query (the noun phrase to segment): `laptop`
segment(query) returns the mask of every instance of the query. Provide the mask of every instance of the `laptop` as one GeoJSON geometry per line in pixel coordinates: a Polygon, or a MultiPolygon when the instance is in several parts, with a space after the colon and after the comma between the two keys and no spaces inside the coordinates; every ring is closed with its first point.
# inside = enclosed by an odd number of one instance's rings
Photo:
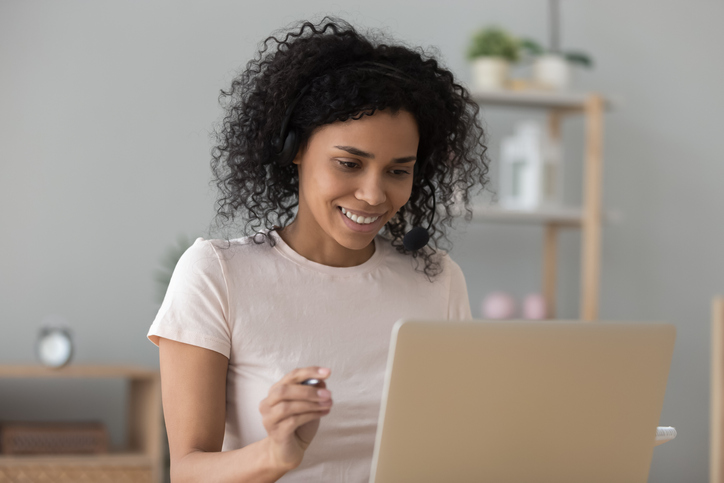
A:
{"type": "Polygon", "coordinates": [[[648,476],[677,331],[673,325],[658,323],[554,321],[432,321],[402,319],[393,327],[369,483],[485,482],[504,483],[646,483],[648,476]]]}

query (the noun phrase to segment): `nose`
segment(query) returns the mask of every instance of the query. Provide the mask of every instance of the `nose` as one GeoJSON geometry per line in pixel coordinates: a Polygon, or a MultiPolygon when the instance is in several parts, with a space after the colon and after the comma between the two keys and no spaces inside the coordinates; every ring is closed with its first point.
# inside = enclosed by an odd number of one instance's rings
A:
{"type": "Polygon", "coordinates": [[[367,176],[362,177],[355,193],[355,197],[359,200],[364,202],[371,206],[379,205],[385,202],[386,200],[384,181],[380,175],[373,173],[368,173],[367,176]]]}

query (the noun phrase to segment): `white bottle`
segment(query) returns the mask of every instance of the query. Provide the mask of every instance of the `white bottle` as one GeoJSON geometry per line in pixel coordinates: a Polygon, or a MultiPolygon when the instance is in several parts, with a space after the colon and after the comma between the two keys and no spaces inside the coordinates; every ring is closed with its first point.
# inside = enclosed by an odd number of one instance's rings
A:
{"type": "Polygon", "coordinates": [[[526,120],[517,124],[513,135],[505,138],[501,142],[501,206],[507,209],[528,210],[559,206],[562,200],[561,193],[562,172],[561,167],[561,151],[560,144],[550,139],[538,121],[526,120]]]}

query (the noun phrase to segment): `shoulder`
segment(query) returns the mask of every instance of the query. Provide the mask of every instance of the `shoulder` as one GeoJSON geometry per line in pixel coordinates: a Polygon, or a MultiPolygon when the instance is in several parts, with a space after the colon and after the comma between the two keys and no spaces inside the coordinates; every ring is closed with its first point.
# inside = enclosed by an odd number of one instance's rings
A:
{"type": "Polygon", "coordinates": [[[460,265],[453,260],[447,251],[442,250],[438,250],[438,254],[440,265],[442,271],[439,276],[444,280],[452,287],[457,286],[461,284],[465,284],[465,278],[460,265]]]}
{"type": "Polygon", "coordinates": [[[249,237],[244,237],[233,239],[206,239],[202,237],[198,237],[194,242],[181,256],[178,262],[177,266],[188,269],[217,269],[232,260],[239,261],[253,253],[256,254],[254,247],[260,247],[259,250],[263,250],[262,245],[256,243],[249,237]]]}
{"type": "MultiPolygon", "coordinates": [[[[430,257],[433,262],[439,264],[440,271],[435,278],[441,280],[448,281],[452,279],[459,279],[463,277],[463,273],[459,265],[452,259],[447,251],[442,249],[434,249],[429,246],[425,246],[420,251],[424,251],[425,255],[430,257]]],[[[413,257],[412,254],[399,252],[396,247],[392,245],[392,240],[386,236],[378,235],[381,245],[389,258],[389,263],[396,263],[414,270],[417,265],[423,267],[425,262],[422,256],[413,257]]],[[[416,271],[416,276],[425,278],[424,274],[416,271]]]]}
{"type": "Polygon", "coordinates": [[[447,252],[443,252],[442,256],[442,260],[443,264],[445,270],[449,271],[451,277],[460,276],[464,273],[463,272],[459,264],[453,260],[447,252]]]}

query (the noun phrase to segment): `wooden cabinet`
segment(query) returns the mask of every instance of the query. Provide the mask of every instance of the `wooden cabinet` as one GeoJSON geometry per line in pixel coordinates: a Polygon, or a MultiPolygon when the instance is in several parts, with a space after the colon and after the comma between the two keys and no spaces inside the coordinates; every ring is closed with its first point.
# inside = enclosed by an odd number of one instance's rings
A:
{"type": "Polygon", "coordinates": [[[511,108],[543,110],[547,112],[548,128],[551,138],[561,140],[561,121],[565,116],[583,114],[585,118],[585,149],[583,154],[584,172],[582,183],[583,193],[583,206],[579,208],[562,208],[557,210],[514,211],[488,206],[474,206],[472,220],[482,222],[536,223],[544,225],[543,244],[542,292],[548,308],[548,318],[556,318],[556,289],[558,245],[558,237],[561,229],[570,228],[581,230],[581,260],[580,319],[587,321],[597,320],[599,311],[599,292],[602,221],[614,215],[604,215],[601,204],[602,196],[602,172],[603,114],[605,109],[611,107],[610,101],[595,93],[586,94],[541,92],[495,91],[471,93],[474,100],[482,106],[495,106],[511,108]]]}
{"type": "Polygon", "coordinates": [[[51,369],[40,366],[0,365],[0,378],[120,378],[128,381],[127,404],[126,448],[99,455],[0,455],[0,483],[64,482],[159,483],[162,476],[162,458],[163,430],[159,371],[129,366],[70,365],[59,369],[51,369]]]}

